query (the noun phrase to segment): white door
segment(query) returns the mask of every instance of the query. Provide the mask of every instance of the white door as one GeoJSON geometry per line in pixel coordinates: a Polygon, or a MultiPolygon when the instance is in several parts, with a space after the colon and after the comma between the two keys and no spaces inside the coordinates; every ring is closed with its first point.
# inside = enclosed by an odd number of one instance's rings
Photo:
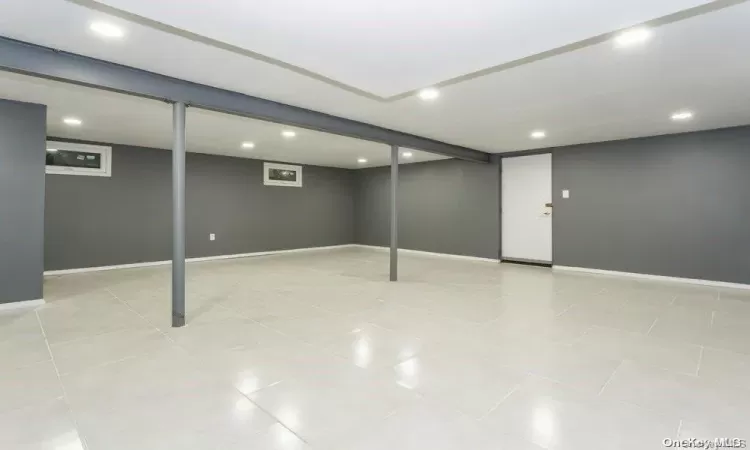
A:
{"type": "Polygon", "coordinates": [[[551,153],[536,155],[502,158],[502,239],[501,246],[503,259],[545,263],[552,263],[552,167],[551,153]]]}

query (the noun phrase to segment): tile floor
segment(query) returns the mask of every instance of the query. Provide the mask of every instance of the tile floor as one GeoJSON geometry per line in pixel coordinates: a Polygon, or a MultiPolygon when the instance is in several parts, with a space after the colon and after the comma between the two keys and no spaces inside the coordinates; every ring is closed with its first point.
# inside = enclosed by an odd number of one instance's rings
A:
{"type": "Polygon", "coordinates": [[[419,450],[661,449],[664,438],[750,437],[750,293],[554,272],[548,269],[408,255],[401,256],[401,282],[387,283],[387,253],[355,249],[190,264],[188,268],[188,327],[170,329],[169,267],[148,268],[51,277],[45,281],[46,305],[38,310],[0,314],[0,449],[103,450],[232,449],[419,450]]]}

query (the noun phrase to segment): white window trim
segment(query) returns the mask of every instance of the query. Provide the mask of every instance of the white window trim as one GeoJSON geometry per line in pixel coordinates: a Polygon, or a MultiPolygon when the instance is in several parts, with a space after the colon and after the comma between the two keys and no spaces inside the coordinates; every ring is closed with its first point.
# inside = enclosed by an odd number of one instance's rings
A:
{"type": "Polygon", "coordinates": [[[264,162],[264,185],[273,186],[302,187],[302,166],[298,165],[293,165],[270,163],[264,162]],[[296,181],[288,181],[270,180],[269,175],[271,169],[286,170],[291,170],[297,172],[297,177],[296,181]]]}
{"type": "Polygon", "coordinates": [[[101,168],[97,169],[87,168],[52,166],[46,166],[46,173],[50,174],[92,176],[111,177],[112,153],[112,147],[86,144],[52,141],[47,141],[45,150],[52,148],[60,150],[78,151],[89,153],[96,153],[101,155],[101,168]]]}

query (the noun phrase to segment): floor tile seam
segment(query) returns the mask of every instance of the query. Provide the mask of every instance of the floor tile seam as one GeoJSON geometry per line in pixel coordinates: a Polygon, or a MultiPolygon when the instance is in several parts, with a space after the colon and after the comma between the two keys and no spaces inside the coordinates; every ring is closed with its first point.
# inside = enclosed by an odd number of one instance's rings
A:
{"type": "Polygon", "coordinates": [[[601,397],[603,392],[604,392],[609,384],[615,376],[617,372],[622,366],[625,362],[625,360],[620,360],[619,364],[618,364],[605,382],[602,386],[597,395],[599,397],[601,397]]]}
{"type": "Polygon", "coordinates": [[[235,391],[239,392],[240,395],[246,399],[263,413],[270,418],[277,424],[278,424],[300,440],[307,445],[310,445],[309,442],[285,424],[278,418],[270,412],[251,399],[249,395],[247,395],[238,389],[234,386],[232,386],[235,391]]]}
{"type": "Polygon", "coordinates": [[[62,398],[67,408],[67,411],[75,429],[83,446],[84,450],[88,449],[88,444],[86,438],[80,430],[76,416],[73,410],[64,384],[61,375],[50,346],[44,327],[37,311],[35,311],[36,318],[43,336],[45,340],[52,364],[55,371],[60,389],[63,395],[62,398]]]}
{"type": "Polygon", "coordinates": [[[531,374],[532,376],[550,381],[576,393],[587,397],[591,400],[598,400],[610,405],[621,406],[627,406],[636,408],[657,416],[662,419],[669,420],[676,420],[680,421],[684,418],[679,415],[674,416],[661,410],[657,409],[627,400],[621,399],[611,399],[591,393],[566,383],[548,377],[531,374]]]}
{"type": "Polygon", "coordinates": [[[126,301],[122,299],[115,294],[107,288],[107,292],[114,298],[142,320],[158,332],[169,341],[173,344],[179,346],[174,339],[135,309],[126,301]]]}
{"type": "Polygon", "coordinates": [[[704,350],[704,346],[700,346],[700,352],[696,370],[695,372],[695,376],[700,378],[700,374],[701,366],[703,360],[704,350]]]}
{"type": "Polygon", "coordinates": [[[511,388],[509,392],[508,392],[487,411],[480,417],[476,419],[478,422],[482,422],[498,408],[509,398],[515,393],[520,390],[526,380],[524,380],[519,383],[515,385],[511,388]]]}

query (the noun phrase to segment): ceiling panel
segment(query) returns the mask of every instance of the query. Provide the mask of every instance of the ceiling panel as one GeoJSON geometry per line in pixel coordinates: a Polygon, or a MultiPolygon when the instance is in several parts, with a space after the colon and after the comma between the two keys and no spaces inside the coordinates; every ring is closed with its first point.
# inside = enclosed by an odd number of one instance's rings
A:
{"type": "Polygon", "coordinates": [[[383,97],[389,97],[493,66],[519,59],[710,2],[706,0],[583,0],[571,1],[549,0],[402,0],[395,2],[376,0],[343,1],[339,0],[278,0],[260,3],[241,0],[215,0],[208,2],[186,2],[182,0],[93,0],[99,3],[192,33],[226,43],[303,68],[340,82],[383,97]]]}
{"type": "MultiPolygon", "coordinates": [[[[412,96],[389,103],[372,100],[271,64],[98,12],[64,0],[5,0],[0,3],[0,34],[10,37],[149,70],[155,72],[316,110],[489,152],[502,152],[750,124],[750,90],[746,89],[750,73],[750,2],[720,0],[714,3],[733,6],[655,28],[650,42],[631,48],[616,48],[612,42],[605,42],[442,88],[440,98],[429,103],[412,96]],[[126,33],[122,40],[102,39],[89,32],[89,23],[102,20],[122,26],[126,33]],[[669,120],[670,113],[687,107],[695,112],[695,120],[678,124],[669,120]],[[539,141],[528,138],[533,129],[546,129],[548,138],[539,141]]],[[[442,52],[447,59],[455,55],[442,52]]]]}

